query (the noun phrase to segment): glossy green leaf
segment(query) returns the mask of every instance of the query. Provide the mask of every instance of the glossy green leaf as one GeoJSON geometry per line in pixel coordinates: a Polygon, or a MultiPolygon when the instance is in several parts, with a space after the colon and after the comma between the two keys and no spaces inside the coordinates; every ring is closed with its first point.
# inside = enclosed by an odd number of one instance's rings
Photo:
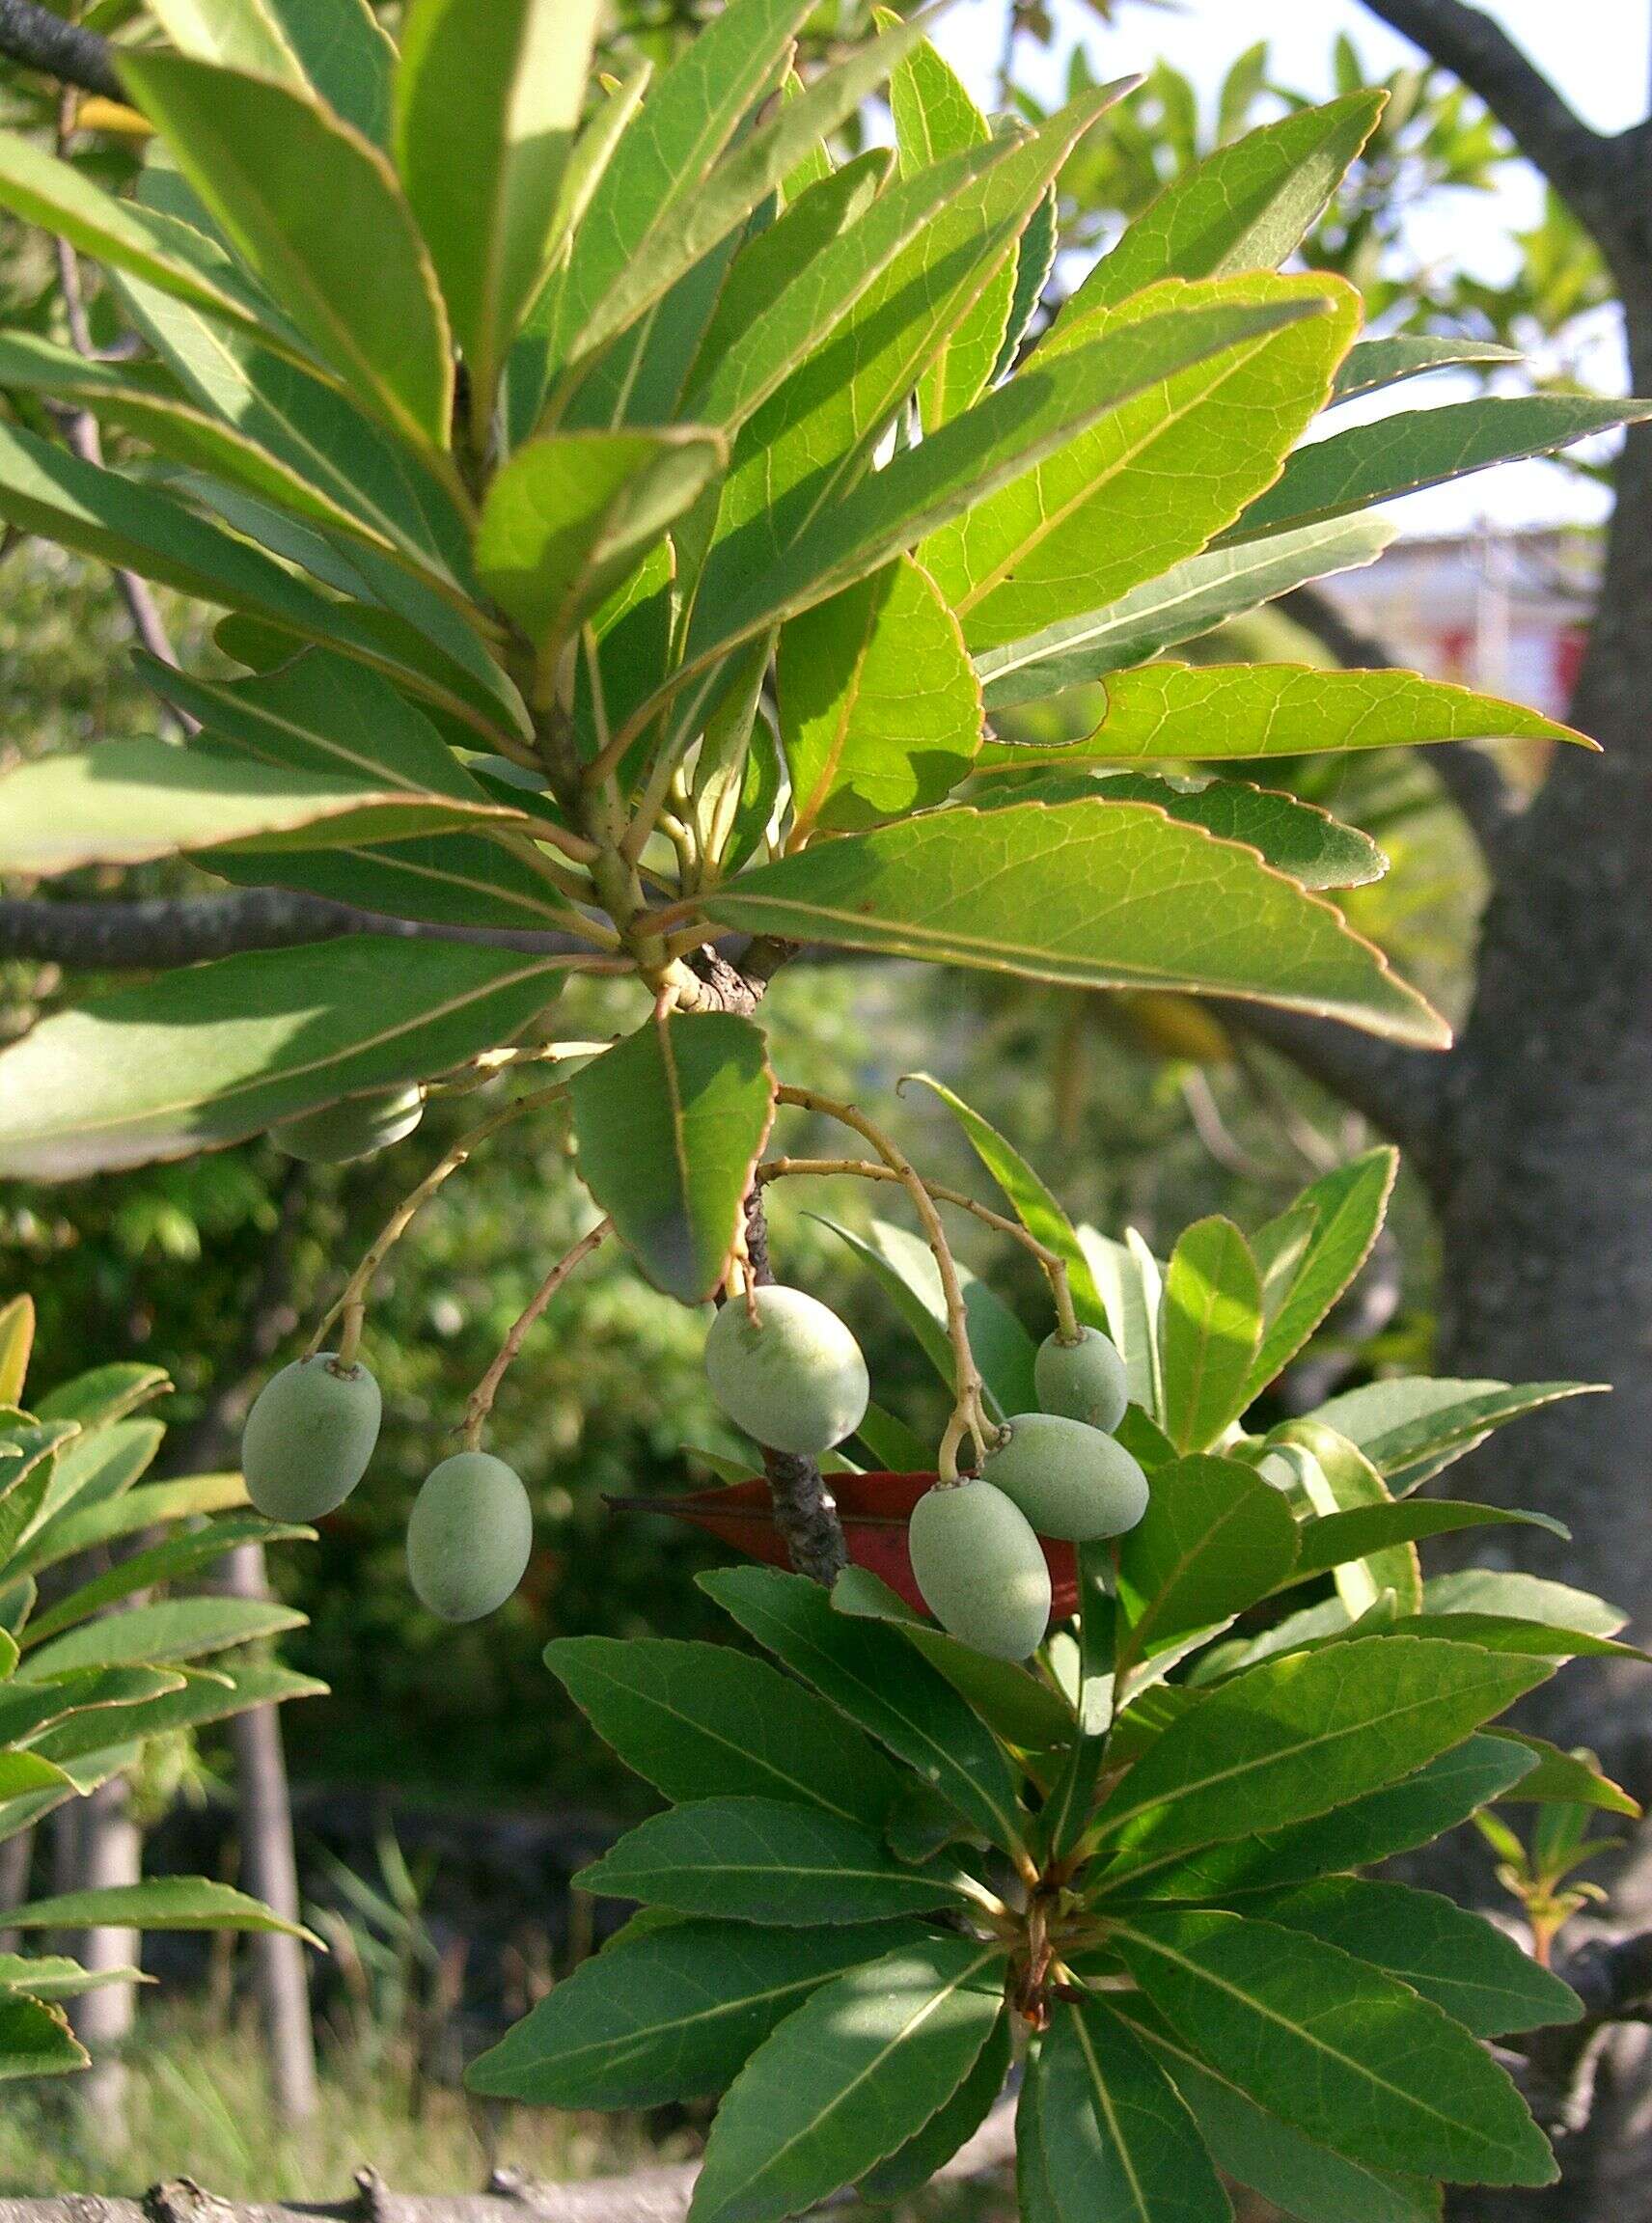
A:
{"type": "Polygon", "coordinates": [[[1524,706],[1494,700],[1462,687],[1402,672],[1327,671],[1281,665],[1157,665],[1119,674],[1108,683],[1108,714],[1088,742],[1075,745],[1108,760],[1252,758],[1498,738],[1593,746],[1583,735],[1524,706]]]}
{"type": "Polygon", "coordinates": [[[377,149],[301,93],[178,55],[127,52],[121,67],[140,104],[164,135],[185,178],[263,285],[357,397],[413,443],[443,451],[449,439],[454,376],[446,320],[427,252],[389,166],[377,149]]]}
{"type": "Polygon", "coordinates": [[[719,2109],[689,2211],[693,2223],[763,2223],[807,2209],[892,2154],[951,2099],[970,2073],[998,2022],[1005,1966],[1001,1949],[962,1937],[939,1937],[892,1950],[883,1960],[842,1975],[805,2002],[748,2061],[719,2109]]]}
{"type": "Polygon", "coordinates": [[[792,1926],[872,1921],[961,1905],[965,1897],[943,1871],[926,1872],[897,1860],[872,1832],[826,1814],[820,1807],[759,1798],[725,1798],[677,1806],[640,1825],[600,1859],[579,1872],[580,1888],[688,1914],[792,1926]]]}
{"type": "Polygon", "coordinates": [[[981,652],[976,660],[989,712],[1046,698],[1149,660],[1168,648],[1204,635],[1231,618],[1245,616],[1303,584],[1371,563],[1394,537],[1394,526],[1381,517],[1359,515],[1195,556],[1105,607],[1058,621],[1029,636],[981,652]]]}
{"type": "Polygon", "coordinates": [[[891,2204],[922,2189],[978,2129],[1003,2090],[1012,2058],[1012,2023],[1009,2014],[1002,2012],[974,2068],[954,2094],[915,2135],[862,2179],[857,2188],[864,2200],[891,2204]]]}
{"type": "Polygon", "coordinates": [[[592,0],[499,0],[480,13],[465,0],[419,0],[407,13],[396,80],[395,151],[406,195],[430,252],[456,340],[482,400],[479,423],[488,414],[499,372],[522,314],[542,279],[564,172],[581,114],[598,9],[592,0]]]}
{"type": "Polygon", "coordinates": [[[1518,1731],[1501,1729],[1495,1733],[1536,1756],[1536,1766],[1503,1796],[1509,1802],[1558,1803],[1592,1807],[1638,1820],[1643,1809],[1619,1784],[1605,1775],[1585,1753],[1565,1751],[1544,1740],[1518,1731]]]}
{"type": "Polygon", "coordinates": [[[1099,1998],[1059,2006],[1031,2073],[1038,2079],[1037,2122],[1053,2212],[1063,2223],[1227,2223],[1233,2212],[1192,2116],[1167,2075],[1123,2020],[1099,1998]]]}
{"type": "MultiPolygon", "coordinates": [[[[991,142],[992,130],[959,78],[930,41],[923,39],[903,59],[890,79],[889,96],[901,177],[912,177],[957,152],[991,142]]],[[[918,394],[921,423],[926,432],[974,403],[988,385],[1004,343],[1015,297],[1017,258],[1015,241],[1010,241],[970,310],[942,344],[921,377],[918,394]]]]}
{"type": "Polygon", "coordinates": [[[499,2043],[471,2064],[464,2080],[471,2091],[484,2097],[579,2108],[651,2106],[719,2092],[758,2045],[823,1983],[888,1951],[894,1935],[887,1927],[762,1930],[747,1924],[694,1921],[645,1932],[584,1962],[499,2043]]]}
{"type": "Polygon", "coordinates": [[[1445,1378],[1409,1378],[1374,1382],[1341,1393],[1316,1409],[1312,1415],[1354,1442],[1386,1477],[1394,1496],[1404,1496],[1482,1441],[1489,1433],[1509,1420],[1575,1395],[1598,1393],[1601,1386],[1565,1383],[1538,1383],[1512,1386],[1494,1381],[1467,1381],[1445,1378]]]}
{"type": "Polygon", "coordinates": [[[834,1613],[827,1591],[804,1578],[762,1568],[739,1566],[701,1576],[700,1585],[748,1632],[838,1709],[881,1743],[999,1845],[1009,1849],[1020,1843],[1022,1825],[1009,1768],[995,1739],[957,1692],[937,1671],[919,1660],[898,1631],[834,1613]]]}
{"type": "Polygon", "coordinates": [[[317,846],[394,840],[466,825],[531,828],[531,821],[483,798],[468,804],[432,794],[415,798],[384,786],[313,772],[281,771],[158,740],[100,742],[83,754],[54,755],[21,766],[0,782],[0,870],[42,878],[97,864],[123,865],[226,845],[258,847],[317,846]]]}
{"type": "Polygon", "coordinates": [[[10,1682],[0,1692],[0,1740],[11,1745],[29,1739],[57,1722],[108,1708],[124,1707],[163,1695],[181,1687],[182,1678],[175,1669],[141,1667],[77,1669],[42,1683],[10,1682]]]}
{"type": "Polygon", "coordinates": [[[1613,1605],[1566,1584],[1520,1573],[1488,1568],[1471,1568],[1428,1578],[1423,1591],[1424,1610],[1431,1615],[1475,1613],[1520,1619],[1603,1638],[1614,1636],[1624,1626],[1629,1616],[1613,1605]]]}
{"type": "Polygon", "coordinates": [[[1390,1973],[1432,2001],[1479,2038],[1578,2021],[1583,2007],[1575,1993],[1491,1923],[1438,1895],[1389,1882],[1336,1877],[1257,1903],[1256,1913],[1269,1923],[1307,1934],[1390,1973]]]}
{"type": "Polygon", "coordinates": [[[985,812],[956,807],[843,838],[741,875],[707,897],[702,908],[719,923],[759,933],[1088,986],[1170,987],[1251,998],[1338,1018],[1392,1039],[1440,1047],[1449,1034],[1419,996],[1396,979],[1375,947],[1354,936],[1332,906],[1270,871],[1253,852],[1213,839],[1199,828],[1175,824],[1150,806],[1096,800],[1048,807],[1035,804],[985,812]]]}
{"type": "Polygon", "coordinates": [[[546,960],[455,944],[389,942],[363,937],[288,950],[234,956],[117,992],[84,1008],[56,1013],[0,1055],[0,1167],[8,1174],[46,1179],[181,1155],[258,1133],[279,1118],[358,1090],[427,1078],[510,1040],[554,995],[558,974],[546,960]]]}
{"type": "Polygon", "coordinates": [[[108,1605],[148,1587],[177,1580],[244,1544],[262,1544],[312,1538],[315,1532],[305,1527],[274,1524],[254,1514],[168,1537],[127,1556],[31,1618],[25,1638],[31,1648],[65,1629],[83,1622],[108,1605]]]}
{"type": "Polygon", "coordinates": [[[372,141],[382,142],[389,136],[392,75],[397,51],[366,0],[251,0],[270,11],[311,85],[339,116],[372,141]]]}
{"type": "Polygon", "coordinates": [[[1336,378],[1334,399],[1340,401],[1387,388],[1407,379],[1441,368],[1456,366],[1474,367],[1501,365],[1521,361],[1520,352],[1492,343],[1462,337],[1415,333],[1402,333],[1360,343],[1348,355],[1336,378]]]}
{"type": "Polygon", "coordinates": [[[85,1506],[73,1505],[37,1529],[17,1555],[15,1565],[20,1572],[34,1573],[60,1560],[162,1523],[247,1506],[244,1479],[237,1474],[223,1473],[142,1485],[118,1497],[85,1506]]]}
{"type": "Polygon", "coordinates": [[[0,1750],[0,1801],[6,1801],[39,1792],[68,1786],[69,1778],[49,1760],[36,1752],[25,1750],[0,1750]]]}
{"type": "Polygon", "coordinates": [[[0,1406],[15,1406],[21,1401],[35,1335],[36,1310],[32,1297],[23,1292],[0,1305],[0,1406]]]}
{"type": "Polygon", "coordinates": [[[1302,1210],[1315,1215],[1312,1232],[1283,1288],[1272,1305],[1252,1376],[1253,1394],[1267,1386],[1300,1351],[1363,1267],[1383,1225],[1398,1162],[1394,1150],[1378,1147],[1319,1179],[1297,1201],[1302,1210]]]}
{"type": "Polygon", "coordinates": [[[1217,1215],[1192,1224],[1179,1238],[1167,1268],[1160,1336],[1165,1427],[1179,1451],[1201,1451],[1214,1444],[1249,1401],[1248,1384],[1262,1329],[1260,1284],[1256,1265],[1238,1227],[1217,1215]]]}
{"type": "Polygon", "coordinates": [[[1554,452],[1620,425],[1639,423],[1652,414],[1652,402],[1597,399],[1585,396],[1552,394],[1513,398],[1484,397],[1438,408],[1397,413],[1332,435],[1297,452],[1272,488],[1246,512],[1231,537],[1245,539],[1347,513],[1496,465],[1554,452]]]}
{"type": "Polygon", "coordinates": [[[1461,1741],[1544,1679],[1535,1662],[1483,1652],[1474,1647],[1375,1636],[1267,1660],[1199,1697],[1137,1763],[1097,1820],[1115,1855],[1104,1882],[1108,1890],[1192,1849],[1313,1818],[1409,1774],[1461,1741]]]}
{"type": "Polygon", "coordinates": [[[293,50],[264,0],[148,0],[149,11],[160,24],[170,45],[180,53],[229,69],[273,79],[301,90],[307,82],[293,50]]]}
{"type": "Polygon", "coordinates": [[[982,728],[980,691],[956,620],[921,566],[903,558],[792,619],[780,633],[777,672],[780,732],[792,787],[791,846],[814,832],[856,830],[940,802],[970,770],[982,728]]]}
{"type": "Polygon", "coordinates": [[[886,1760],[836,1709],[763,1662],[727,1647],[653,1638],[646,1643],[590,1636],[555,1640],[545,1651],[546,1663],[621,1759],[673,1801],[736,1797],[807,1802],[841,1822],[877,1829],[894,1801],[901,1781],[886,1760]]]}
{"type": "MultiPolygon", "coordinates": [[[[924,1351],[941,1381],[952,1385],[953,1358],[947,1329],[946,1303],[938,1269],[926,1243],[899,1226],[877,1219],[870,1222],[870,1240],[833,1221],[822,1219],[871,1273],[924,1351]]],[[[960,1264],[958,1272],[972,1345],[992,1410],[1001,1417],[1034,1408],[1033,1343],[1019,1321],[987,1283],[960,1264]]]]}
{"type": "Polygon", "coordinates": [[[1401,1544],[1476,1527],[1508,1524],[1530,1525],[1563,1535],[1567,1532],[1549,1517],[1464,1501],[1418,1499],[1408,1503],[1377,1503],[1329,1514],[1307,1522],[1301,1528],[1301,1550],[1289,1579],[1295,1581],[1329,1573],[1336,1567],[1401,1544]]]}
{"type": "Polygon", "coordinates": [[[1322,1818],[1214,1845],[1131,1886],[1152,1899],[1195,1901],[1234,1898],[1356,1868],[1429,1844],[1492,1800],[1508,1795],[1536,1766],[1535,1755],[1500,1734],[1476,1734],[1397,1783],[1360,1795],[1322,1818]]]}
{"type": "Polygon", "coordinates": [[[1226,1913],[1163,1911],[1130,1917],[1109,1940],[1170,2025],[1259,2102],[1334,2150],[1376,2165],[1476,2182],[1541,2184],[1557,2175],[1549,2147],[1506,2074],[1469,2034],[1405,1985],[1315,1939],[1226,1913]]]}
{"type": "Polygon", "coordinates": [[[1322,404],[1358,321],[1357,299],[1334,279],[1253,275],[1194,286],[1175,281],[1119,307],[1080,317],[1070,309],[1001,394],[1059,373],[1064,357],[1120,343],[1133,329],[1147,332],[1165,316],[1194,318],[1218,312],[1297,312],[1294,327],[1258,331],[1224,352],[1167,369],[1164,380],[1130,398],[1010,484],[981,494],[922,543],[919,554],[960,618],[972,650],[978,653],[1115,600],[1197,554],[1265,487],[1322,404]]]}
{"type": "Polygon", "coordinates": [[[1248,1468],[1229,1460],[1194,1456],[1154,1470],[1146,1514],[1119,1544],[1117,1598],[1128,1628],[1119,1651],[1120,1669],[1247,1608],[1287,1580],[1298,1553],[1298,1528],[1282,1496],[1248,1468]]]}
{"type": "Polygon", "coordinates": [[[144,1605],[71,1630],[30,1654],[17,1670],[19,1677],[34,1680],[58,1676],[77,1667],[158,1663],[196,1657],[303,1625],[305,1616],[273,1601],[226,1596],[208,1596],[144,1605]]]}
{"type": "Polygon", "coordinates": [[[1048,1684],[1022,1666],[981,1654],[929,1623],[875,1575],[866,1568],[852,1564],[840,1575],[831,1591],[834,1609],[851,1616],[882,1620],[899,1629],[916,1650],[944,1675],[1005,1742],[1033,1752],[1065,1746],[1073,1737],[1074,1719],[1069,1706],[1048,1684]]]}
{"type": "MultiPolygon", "coordinates": [[[[1380,1511],[1391,1502],[1383,1477],[1347,1440],[1310,1418],[1287,1422],[1268,1439],[1289,1448],[1286,1455],[1307,1454],[1297,1459],[1302,1492],[1316,1514],[1329,1517],[1362,1508],[1380,1511]]],[[[1386,1596],[1392,1597],[1392,1610],[1403,1616],[1418,1613],[1422,1606],[1422,1582],[1419,1559],[1415,1543],[1401,1538],[1367,1556],[1335,1560],[1333,1570],[1336,1592],[1352,1620],[1371,1610],[1386,1596]]]]}
{"type": "Polygon", "coordinates": [[[632,571],[647,548],[696,498],[724,461],[723,440],[715,432],[675,427],[661,430],[582,431],[550,433],[520,450],[493,479],[484,505],[476,546],[477,574],[534,644],[546,670],[586,617],[632,571]]]}
{"type": "Polygon", "coordinates": [[[1083,307],[1116,302],[1166,277],[1201,278],[1279,266],[1309,232],[1375,126],[1387,98],[1384,91],[1367,89],[1319,107],[1298,110],[1218,150],[1170,184],[1129,228],[1115,249],[1096,265],[1073,298],[1083,307]]]}
{"type": "Polygon", "coordinates": [[[673,1014],[649,1022],[575,1075],[570,1084],[580,1174],[650,1281],[684,1304],[703,1303],[720,1286],[728,1268],[752,1173],[772,1123],[776,1084],[762,1033],[751,1021],[723,1013],[673,1014]]]}
{"type": "Polygon", "coordinates": [[[1087,1225],[1076,1231],[1105,1310],[1109,1332],[1125,1359],[1132,1404],[1156,1423],[1162,1408],[1158,1338],[1162,1299],[1162,1269],[1135,1229],[1127,1229],[1123,1244],[1104,1236],[1087,1225]]]}
{"type": "Polygon", "coordinates": [[[73,2035],[63,2010],[39,1999],[9,1990],[0,1996],[0,2081],[76,2072],[89,2066],[92,2057],[73,2035]]]}
{"type": "Polygon", "coordinates": [[[143,1740],[225,1719],[253,1709],[325,1694],[326,1685],[279,1666],[238,1660],[227,1665],[216,1660],[210,1669],[179,1669],[177,1679],[179,1687],[145,1698],[102,1707],[57,1721],[41,1735],[40,1748],[72,1771],[113,1749],[119,1757],[143,1740]]]}
{"type": "Polygon", "coordinates": [[[274,1932],[309,1938],[312,1935],[294,1923],[285,1921],[256,1900],[221,1882],[187,1877],[168,1877],[124,1885],[79,1891],[31,1902],[7,1911],[11,1928],[66,1930],[101,1927],[127,1927],[151,1931],[184,1931],[274,1932]]]}

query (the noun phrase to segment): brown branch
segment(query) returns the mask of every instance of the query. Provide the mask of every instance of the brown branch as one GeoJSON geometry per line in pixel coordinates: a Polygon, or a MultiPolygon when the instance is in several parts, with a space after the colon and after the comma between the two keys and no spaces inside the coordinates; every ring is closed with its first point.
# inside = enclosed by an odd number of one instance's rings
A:
{"type": "Polygon", "coordinates": [[[1620,237],[1638,212],[1623,206],[1611,141],[1589,127],[1501,27],[1469,0],[1364,0],[1369,10],[1462,81],[1484,104],[1591,231],[1604,242],[1620,237]]]}
{"type": "Polygon", "coordinates": [[[76,87],[124,102],[127,97],[115,65],[113,48],[105,39],[70,23],[33,0],[0,0],[0,56],[76,87]]]}
{"type": "Polygon", "coordinates": [[[563,932],[470,927],[402,919],[287,890],[259,888],[226,894],[100,901],[0,897],[0,959],[14,958],[98,971],[149,971],[248,951],[290,947],[362,934],[399,938],[463,942],[550,956],[590,959],[590,944],[563,932]]]}
{"type": "Polygon", "coordinates": [[[1538,2121],[1555,2137],[1574,2135],[1587,2127],[1594,2097],[1594,2072],[1603,2033],[1612,2025],[1652,2019],[1652,1931],[1620,1936],[1599,1935],[1583,1942],[1556,1970],[1583,2001],[1584,2013],[1579,2021],[1536,2032],[1525,2044],[1527,2062],[1517,2078],[1538,2121]]]}
{"type": "MultiPolygon", "coordinates": [[[[1520,798],[1488,752],[1471,743],[1458,743],[1430,752],[1429,764],[1457,807],[1489,863],[1520,810],[1520,798]]],[[[1280,596],[1276,608],[1322,645],[1345,669],[1390,669],[1404,663],[1383,642],[1354,624],[1329,594],[1314,587],[1303,587],[1280,596]]]]}

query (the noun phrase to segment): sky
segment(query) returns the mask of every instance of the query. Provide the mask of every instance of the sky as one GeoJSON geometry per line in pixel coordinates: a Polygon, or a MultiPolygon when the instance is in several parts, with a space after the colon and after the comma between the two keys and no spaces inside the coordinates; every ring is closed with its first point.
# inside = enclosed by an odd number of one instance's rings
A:
{"type": "MultiPolygon", "coordinates": [[[[1058,97],[1072,45],[1085,44],[1100,79],[1124,74],[1162,57],[1192,77],[1209,104],[1231,60],[1259,40],[1271,41],[1279,77],[1306,92],[1331,92],[1331,47],[1339,31],[1351,35],[1374,80],[1418,58],[1417,52],[1356,0],[1179,0],[1174,9],[1124,5],[1109,26],[1082,0],[1048,0],[1058,32],[1048,53],[1029,39],[1018,49],[1018,70],[1036,95],[1058,97]]],[[[1646,115],[1652,93],[1652,0],[1491,0],[1487,10],[1547,72],[1584,120],[1599,130],[1616,131],[1646,115]]],[[[1517,465],[1412,498],[1397,509],[1405,533],[1461,531],[1481,524],[1527,524],[1599,516],[1605,499],[1549,465],[1517,465]]],[[[1530,221],[1542,198],[1535,175],[1525,171],[1494,198],[1454,196],[1418,229],[1418,252],[1432,260],[1458,255],[1467,266],[1497,275],[1510,231],[1530,221]]],[[[939,23],[934,37],[984,107],[993,105],[1006,0],[955,0],[939,23]]],[[[1447,401],[1468,390],[1444,377],[1409,391],[1388,407],[1447,401]]],[[[1614,336],[1607,330],[1591,373],[1604,385],[1621,387],[1614,336]]]]}

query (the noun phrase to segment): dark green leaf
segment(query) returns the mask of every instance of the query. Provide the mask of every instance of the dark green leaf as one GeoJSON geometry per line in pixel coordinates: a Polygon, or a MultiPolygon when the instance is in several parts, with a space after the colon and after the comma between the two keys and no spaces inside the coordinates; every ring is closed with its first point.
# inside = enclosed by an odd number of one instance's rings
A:
{"type": "Polygon", "coordinates": [[[1188,2107],[1126,2023],[1097,1997],[1082,2004],[1061,2004],[1043,2040],[1032,2073],[1038,2079],[1037,2120],[1053,2210],[1065,2223],[1226,2223],[1233,2213],[1188,2107]]]}
{"type": "Polygon", "coordinates": [[[98,1927],[128,1927],[151,1931],[276,1932],[316,1940],[298,1925],[283,1920],[257,1901],[221,1882],[187,1877],[167,1877],[130,1884],[80,1891],[37,1901],[8,1909],[9,1928],[67,1930],[98,1927]]]}
{"type": "Polygon", "coordinates": [[[0,2081],[69,2072],[89,2067],[91,2057],[72,2033],[62,2010],[40,2000],[9,1990],[0,1996],[0,2081]]]}
{"type": "Polygon", "coordinates": [[[864,2200],[892,2204],[923,2187],[979,2128],[1003,2089],[1011,2063],[1013,2023],[1007,2012],[1001,2014],[974,2068],[954,2094],[919,2132],[864,2177],[857,2188],[864,2200]]]}
{"type": "Polygon", "coordinates": [[[1567,1531],[1548,1517],[1466,1502],[1419,1499],[1408,1503],[1375,1504],[1322,1516],[1303,1523],[1297,1564],[1287,1578],[1292,1582],[1317,1576],[1397,1544],[1474,1527],[1513,1523],[1537,1526],[1564,1536],[1567,1531]]]}
{"type": "Polygon", "coordinates": [[[59,1676],[75,1667],[151,1663],[190,1659],[303,1625],[306,1616],[272,1601],[224,1596],[183,1599],[142,1606],[68,1632],[30,1655],[18,1669],[18,1679],[39,1680],[59,1676]]]}
{"type": "Polygon", "coordinates": [[[1414,1377],[1370,1383],[1331,1399],[1311,1415],[1352,1441],[1384,1475],[1395,1496],[1404,1496],[1480,1442],[1486,1435],[1508,1420],[1573,1395],[1599,1393],[1602,1386],[1566,1383],[1530,1384],[1512,1386],[1496,1382],[1414,1377]]]}
{"type": "Polygon", "coordinates": [[[1335,383],[1335,399],[1340,401],[1385,388],[1442,367],[1501,365],[1521,361],[1519,351],[1493,343],[1459,337],[1403,333],[1361,343],[1347,356],[1335,383]]]}
{"type": "Polygon", "coordinates": [[[1193,1456],[1154,1470],[1146,1514],[1119,1544],[1118,1599],[1128,1628],[1120,1652],[1121,1664],[1143,1660],[1196,1631],[1223,1622],[1284,1583],[1297,1554],[1298,1529],[1283,1497],[1251,1469],[1230,1460],[1193,1456]]]}

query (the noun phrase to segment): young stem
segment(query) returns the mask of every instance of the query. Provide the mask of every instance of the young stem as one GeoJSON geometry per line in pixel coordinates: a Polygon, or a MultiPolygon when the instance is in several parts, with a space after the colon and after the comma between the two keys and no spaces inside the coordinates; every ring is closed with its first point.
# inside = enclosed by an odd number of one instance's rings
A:
{"type": "Polygon", "coordinates": [[[500,1350],[468,1401],[462,1425],[464,1446],[471,1451],[480,1447],[482,1434],[503,1378],[515,1359],[529,1331],[577,1267],[598,1248],[612,1230],[612,1221],[605,1217],[590,1229],[551,1270],[508,1334],[500,1350]]]}
{"type": "Polygon", "coordinates": [[[784,1086],[777,1092],[777,1102],[828,1116],[862,1136],[907,1191],[918,1215],[940,1276],[953,1360],[954,1407],[940,1446],[937,1470],[943,1484],[958,1481],[958,1454],[967,1437],[973,1441],[977,1471],[997,1433],[983,1412],[984,1385],[975,1362],[969,1337],[967,1314],[955,1262],[937,1208],[926,1185],[895,1143],[857,1108],[806,1089],[784,1086]]]}

